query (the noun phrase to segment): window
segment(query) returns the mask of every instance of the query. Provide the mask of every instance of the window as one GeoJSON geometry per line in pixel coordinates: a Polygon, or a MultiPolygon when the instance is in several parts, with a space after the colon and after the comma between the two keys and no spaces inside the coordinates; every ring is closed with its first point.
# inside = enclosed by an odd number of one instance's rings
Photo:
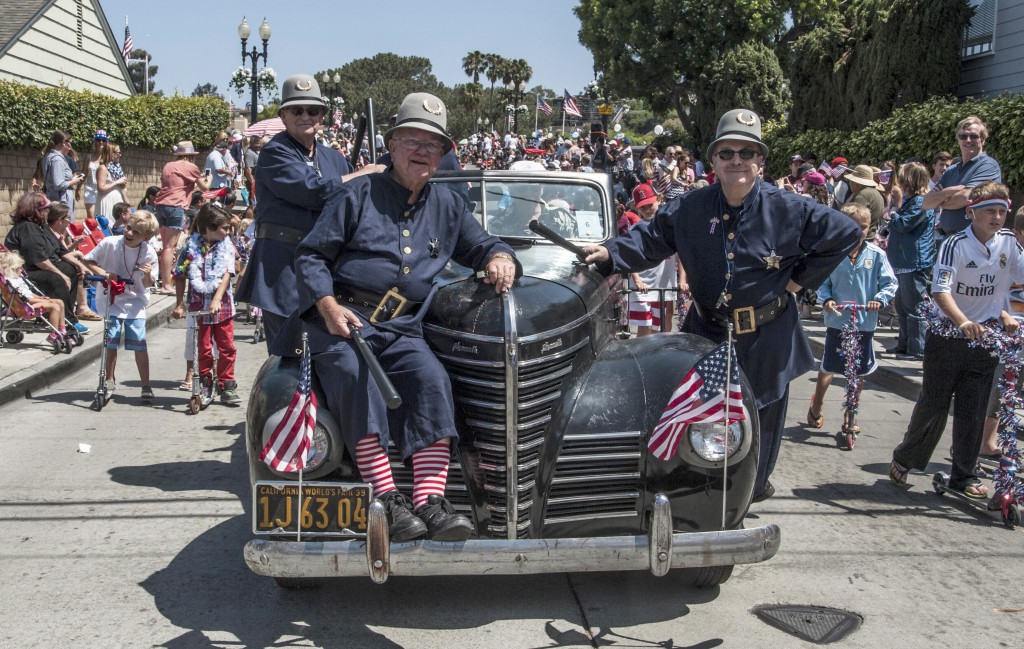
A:
{"type": "Polygon", "coordinates": [[[997,0],[970,0],[970,5],[974,8],[975,12],[970,24],[966,30],[962,54],[963,59],[991,54],[994,47],[995,29],[998,6],[997,0]]]}

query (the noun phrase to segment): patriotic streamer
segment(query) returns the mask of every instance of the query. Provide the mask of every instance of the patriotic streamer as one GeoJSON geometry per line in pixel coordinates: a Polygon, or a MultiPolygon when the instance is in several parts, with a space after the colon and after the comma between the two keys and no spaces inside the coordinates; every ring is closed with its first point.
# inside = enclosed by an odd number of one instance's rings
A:
{"type": "MultiPolygon", "coordinates": [[[[1021,355],[1022,347],[1021,333],[1009,334],[998,323],[986,323],[986,334],[981,338],[967,341],[970,347],[986,349],[1004,365],[1004,372],[997,386],[1000,396],[998,419],[998,439],[1002,452],[999,468],[994,471],[994,481],[997,493],[1005,495],[1004,508],[1013,503],[1024,504],[1024,485],[1015,477],[1022,460],[1015,435],[1024,427],[1024,422],[1015,414],[1015,408],[1024,407],[1024,400],[1016,387],[1024,362],[1021,355]]],[[[964,338],[963,332],[944,316],[932,300],[926,298],[919,308],[919,312],[926,321],[929,329],[933,334],[948,338],[964,338]]]]}
{"type": "Polygon", "coordinates": [[[860,334],[857,324],[857,304],[845,304],[838,307],[851,309],[851,318],[841,329],[839,354],[844,360],[844,376],[846,380],[844,407],[850,415],[856,415],[859,411],[859,396],[862,379],[859,374],[860,359],[862,352],[860,334]]]}

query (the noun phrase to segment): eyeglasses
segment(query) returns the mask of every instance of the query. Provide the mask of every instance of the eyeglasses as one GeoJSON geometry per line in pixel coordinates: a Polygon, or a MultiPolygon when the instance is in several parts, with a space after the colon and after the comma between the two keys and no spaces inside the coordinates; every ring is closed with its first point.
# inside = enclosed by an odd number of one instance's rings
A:
{"type": "Polygon", "coordinates": [[[969,133],[963,132],[957,134],[957,138],[962,141],[971,140],[979,140],[983,137],[978,133],[969,133]]]}
{"type": "Polygon", "coordinates": [[[411,137],[393,138],[396,142],[400,143],[405,150],[410,152],[415,151],[422,147],[429,153],[435,155],[440,153],[445,149],[442,144],[435,141],[424,141],[411,137]]]}
{"type": "Polygon", "coordinates": [[[735,151],[730,149],[723,149],[717,152],[717,156],[722,160],[731,160],[737,153],[742,160],[750,160],[758,154],[758,152],[752,149],[744,149],[739,151],[735,151]]]}
{"type": "Polygon", "coordinates": [[[324,109],[319,107],[303,107],[293,107],[289,108],[290,114],[295,117],[300,117],[305,114],[313,118],[319,117],[324,113],[324,109]]]}

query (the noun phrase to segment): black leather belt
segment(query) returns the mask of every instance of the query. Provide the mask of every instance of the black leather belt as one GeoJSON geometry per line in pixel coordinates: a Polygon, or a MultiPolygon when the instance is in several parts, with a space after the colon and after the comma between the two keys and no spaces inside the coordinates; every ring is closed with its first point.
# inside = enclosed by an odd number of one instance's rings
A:
{"type": "Polygon", "coordinates": [[[305,237],[309,233],[290,227],[268,223],[262,223],[256,226],[256,239],[271,239],[297,246],[305,237]]]}
{"type": "Polygon", "coordinates": [[[344,285],[336,284],[334,288],[337,300],[344,305],[355,308],[365,315],[364,309],[370,309],[370,319],[371,323],[385,322],[417,308],[423,303],[409,300],[393,289],[390,290],[383,295],[358,289],[344,285]]]}
{"type": "Polygon", "coordinates": [[[757,328],[768,324],[778,317],[785,309],[789,302],[789,294],[784,292],[781,296],[770,302],[758,307],[740,307],[726,313],[705,309],[695,302],[698,313],[705,322],[709,322],[726,329],[731,321],[733,325],[733,330],[736,335],[756,332],[757,328]]]}

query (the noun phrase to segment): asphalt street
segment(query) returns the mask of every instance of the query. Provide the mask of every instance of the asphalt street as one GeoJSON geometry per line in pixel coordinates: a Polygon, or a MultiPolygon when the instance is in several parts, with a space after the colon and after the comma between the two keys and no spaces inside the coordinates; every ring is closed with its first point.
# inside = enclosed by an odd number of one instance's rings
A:
{"type": "MultiPolygon", "coordinates": [[[[185,649],[209,647],[321,647],[325,648],[498,647],[509,649],[551,647],[814,647],[760,621],[750,610],[763,603],[838,607],[863,617],[863,626],[833,647],[1024,647],[1024,595],[1021,590],[1023,530],[1005,530],[997,515],[973,510],[931,493],[931,475],[912,473],[909,490],[895,489],[885,476],[891,450],[901,437],[913,403],[868,383],[862,397],[861,435],[855,451],[840,451],[834,437],[841,423],[841,380],[830,391],[822,431],[801,425],[813,384],[812,374],[793,382],[788,431],[774,477],[778,495],[751,508],[750,525],[773,521],[783,529],[779,555],[764,564],[740,566],[724,586],[702,590],[689,587],[672,575],[659,579],[643,573],[556,574],[538,577],[394,579],[379,587],[366,580],[339,580],[313,591],[287,591],[249,571],[242,562],[242,547],[252,534],[243,431],[244,410],[215,404],[197,416],[186,415],[187,394],[175,389],[185,374],[180,324],[152,330],[150,340],[156,401],[144,406],[131,356],[119,359],[120,391],[101,413],[88,409],[97,380],[97,361],[48,388],[0,407],[5,465],[0,480],[0,646],[11,649],[162,647],[185,649]]],[[[266,352],[263,345],[249,345],[247,326],[238,327],[238,378],[243,398],[266,352]]],[[[947,468],[948,436],[939,445],[930,471],[947,468]]]]}

